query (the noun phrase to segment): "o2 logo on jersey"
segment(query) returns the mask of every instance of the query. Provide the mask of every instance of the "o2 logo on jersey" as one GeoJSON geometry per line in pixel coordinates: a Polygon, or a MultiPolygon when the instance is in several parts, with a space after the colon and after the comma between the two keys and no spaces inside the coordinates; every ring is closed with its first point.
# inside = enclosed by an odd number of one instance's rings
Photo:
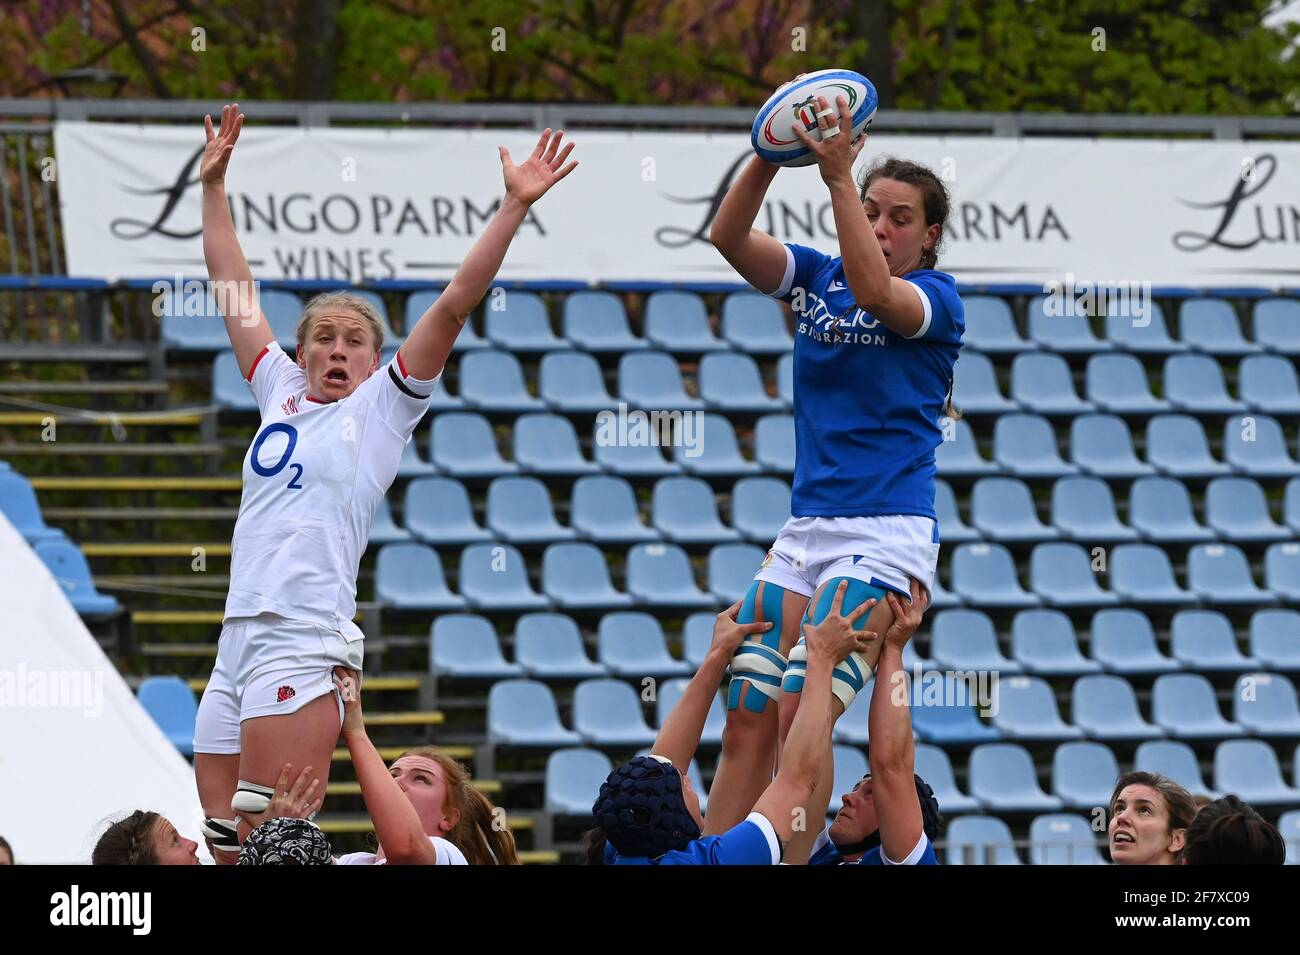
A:
{"type": "Polygon", "coordinates": [[[304,472],[301,464],[289,462],[295,449],[298,436],[297,430],[291,425],[281,422],[277,422],[265,428],[254,441],[250,456],[250,464],[254,472],[263,477],[271,477],[277,475],[287,467],[297,470],[295,474],[286,486],[290,489],[302,489],[302,485],[298,482],[304,472]],[[283,432],[287,438],[287,444],[278,461],[269,467],[263,465],[258,457],[265,441],[275,432],[283,432]]]}

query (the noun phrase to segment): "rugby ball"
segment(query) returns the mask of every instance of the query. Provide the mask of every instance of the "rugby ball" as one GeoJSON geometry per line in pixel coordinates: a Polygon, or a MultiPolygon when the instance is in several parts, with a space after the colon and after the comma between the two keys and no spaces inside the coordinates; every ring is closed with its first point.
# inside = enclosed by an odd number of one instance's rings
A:
{"type": "Polygon", "coordinates": [[[825,97],[832,108],[836,108],[836,98],[842,96],[847,100],[852,116],[852,138],[855,143],[872,121],[877,107],[877,92],[868,78],[852,70],[832,69],[805,74],[779,88],[765,103],[754,120],[751,131],[751,142],[756,154],[765,161],[784,167],[808,166],[816,162],[815,157],[796,136],[792,128],[794,123],[800,122],[815,140],[820,138],[816,114],[818,97],[825,97]]]}

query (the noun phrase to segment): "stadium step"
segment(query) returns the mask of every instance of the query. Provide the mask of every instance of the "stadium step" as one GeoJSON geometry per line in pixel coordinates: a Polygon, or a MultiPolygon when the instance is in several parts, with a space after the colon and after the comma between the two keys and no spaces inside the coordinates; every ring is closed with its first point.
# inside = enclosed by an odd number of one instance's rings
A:
{"type": "Polygon", "coordinates": [[[205,624],[221,624],[224,614],[223,610],[138,610],[131,613],[132,623],[138,625],[182,625],[205,624]]]}
{"type": "MultiPolygon", "coordinates": [[[[314,821],[321,830],[328,834],[357,833],[366,833],[373,832],[373,823],[369,815],[348,813],[330,814],[321,813],[314,821]]],[[[508,809],[505,814],[508,827],[515,832],[532,830],[535,822],[531,817],[511,814],[508,809]]]]}
{"type": "MultiPolygon", "coordinates": [[[[435,744],[443,752],[452,758],[464,761],[473,760],[475,753],[474,748],[469,746],[435,744]]],[[[398,758],[409,749],[421,744],[416,743],[409,746],[380,746],[376,747],[381,758],[387,762],[398,758]]],[[[351,762],[350,753],[345,747],[336,748],[332,756],[332,762],[351,762]]]]}
{"type": "Polygon", "coordinates": [[[77,491],[86,492],[109,491],[242,491],[242,479],[238,477],[40,477],[33,476],[28,481],[36,491],[77,491]]]}
{"type": "MultiPolygon", "coordinates": [[[[327,783],[327,796],[361,796],[361,788],[359,783],[354,781],[339,781],[327,783]]],[[[485,780],[471,779],[471,785],[481,792],[490,796],[499,794],[502,790],[502,783],[497,780],[485,780]]]]}
{"type": "Polygon", "coordinates": [[[42,512],[47,520],[61,521],[83,520],[106,521],[122,520],[133,521],[166,521],[170,520],[187,521],[211,520],[232,521],[237,519],[238,507],[187,508],[107,507],[102,508],[86,507],[45,507],[42,512]]]}
{"type": "Polygon", "coordinates": [[[181,643],[177,642],[147,643],[139,643],[139,653],[146,657],[204,657],[215,658],[217,650],[217,643],[214,639],[211,643],[181,643]]]}
{"type": "Polygon", "coordinates": [[[110,363],[119,364],[145,364],[149,358],[149,350],[144,347],[135,347],[120,343],[97,346],[83,346],[63,344],[54,345],[48,344],[9,343],[0,345],[0,361],[15,361],[27,363],[66,364],[110,363]]]}
{"type": "Polygon", "coordinates": [[[402,711],[392,712],[366,713],[364,718],[367,726],[435,726],[445,723],[445,715],[440,711],[402,711]]]}
{"type": "Polygon", "coordinates": [[[0,393],[13,394],[71,394],[96,395],[165,394],[169,389],[168,383],[161,381],[18,381],[14,382],[0,382],[0,393]]]}
{"type": "Polygon", "coordinates": [[[219,443],[183,443],[179,444],[115,442],[109,443],[68,443],[52,441],[33,444],[13,444],[4,446],[5,456],[62,455],[74,455],[81,457],[149,456],[154,457],[213,457],[222,455],[226,449],[219,443]]]}
{"type": "Polygon", "coordinates": [[[194,557],[194,551],[199,548],[209,557],[228,557],[231,553],[231,543],[208,543],[202,544],[151,542],[117,542],[113,543],[84,543],[79,546],[86,557],[194,557]]]}
{"type": "Polygon", "coordinates": [[[100,426],[117,424],[133,427],[163,427],[194,426],[202,424],[203,416],[199,414],[160,412],[124,412],[120,413],[88,412],[70,408],[66,413],[42,412],[0,412],[0,426],[21,426],[26,425],[44,427],[52,417],[59,426],[81,425],[100,426]]]}

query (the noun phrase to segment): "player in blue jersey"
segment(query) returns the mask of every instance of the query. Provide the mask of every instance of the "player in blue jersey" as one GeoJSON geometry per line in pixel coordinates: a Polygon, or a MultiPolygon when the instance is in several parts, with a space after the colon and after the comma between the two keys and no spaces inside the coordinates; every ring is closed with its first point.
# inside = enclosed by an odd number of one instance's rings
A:
{"type": "Polygon", "coordinates": [[[876,635],[856,629],[856,623],[872,609],[869,602],[841,616],[848,582],[839,585],[829,612],[816,627],[804,627],[809,654],[803,702],[790,729],[781,770],[755,803],[746,818],[719,834],[700,836],[704,823],[699,800],[686,773],[698,745],[711,702],[729,662],[745,637],[773,630],[771,622],[737,624],[738,603],[718,616],[713,641],[704,661],[662,726],[649,756],[638,756],[614,770],[602,785],[592,811],[598,832],[589,845],[589,861],[604,837],[600,861],[607,864],[704,865],[776,865],[782,860],[783,848],[803,826],[825,743],[830,739],[832,670],[851,652],[865,652],[879,641],[876,635]]]}
{"type": "Polygon", "coordinates": [[[925,603],[924,591],[914,583],[911,603],[900,600],[891,590],[885,597],[895,617],[881,644],[869,719],[871,772],[842,798],[842,806],[833,823],[822,832],[813,846],[809,864],[910,865],[938,865],[933,845],[941,831],[942,822],[932,789],[914,772],[915,757],[909,705],[910,689],[902,659],[903,649],[921,622],[925,603]]]}
{"type": "MultiPolygon", "coordinates": [[[[775,632],[742,645],[733,663],[723,755],[719,768],[723,801],[710,807],[710,831],[735,824],[770,778],[777,749],[798,705],[804,650],[796,644],[800,617],[818,621],[837,582],[849,579],[848,607],[893,590],[906,598],[913,578],[930,590],[938,557],[939,535],[934,508],[935,449],[943,438],[941,418],[950,409],[953,372],[964,329],[964,311],[952,276],[934,269],[950,202],[944,184],[926,167],[896,158],[876,164],[855,186],[851,166],[866,140],[850,143],[851,117],[842,97],[835,108],[819,98],[819,142],[800,126],[795,131],[815,156],[830,196],[841,256],[783,243],[752,226],[778,168],[755,157],[731,186],[711,227],[711,239],[725,258],[756,288],[789,303],[795,313],[794,388],[796,455],[791,517],[777,538],[744,601],[739,620],[772,620],[775,632]]],[[[871,659],[850,656],[835,673],[836,710],[841,713],[870,677],[871,659]]],[[[888,629],[892,612],[882,599],[862,626],[879,633],[888,629]]],[[[828,766],[812,807],[829,804],[831,773],[828,766]]],[[[807,845],[795,844],[790,857],[807,856],[807,845]]]]}

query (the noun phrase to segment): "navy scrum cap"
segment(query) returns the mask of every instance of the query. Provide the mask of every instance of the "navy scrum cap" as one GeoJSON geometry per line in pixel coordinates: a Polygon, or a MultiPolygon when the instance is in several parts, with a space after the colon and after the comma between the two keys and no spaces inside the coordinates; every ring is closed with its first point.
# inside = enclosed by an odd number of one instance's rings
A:
{"type": "Polygon", "coordinates": [[[604,830],[607,840],[621,856],[655,858],[668,851],[684,849],[687,844],[700,836],[699,826],[687,809],[683,794],[681,774],[668,760],[653,756],[637,756],[613,770],[602,785],[593,809],[595,824],[604,830]]]}

